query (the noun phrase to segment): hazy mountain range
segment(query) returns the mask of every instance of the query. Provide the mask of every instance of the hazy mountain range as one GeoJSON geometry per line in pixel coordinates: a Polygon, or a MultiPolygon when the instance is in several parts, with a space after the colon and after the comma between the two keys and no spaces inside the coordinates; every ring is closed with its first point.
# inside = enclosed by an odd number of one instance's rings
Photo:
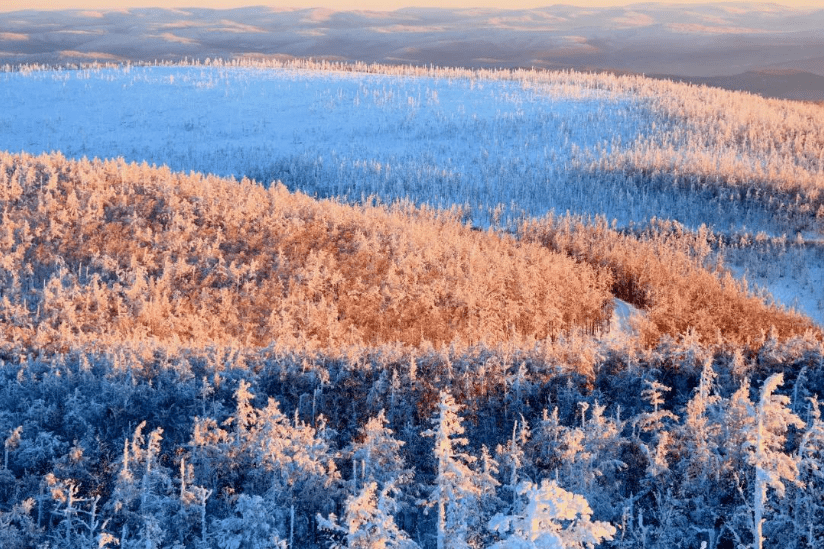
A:
{"type": "Polygon", "coordinates": [[[648,3],[616,8],[586,8],[561,5],[529,10],[411,8],[388,12],[252,7],[231,10],[189,9],[143,9],[100,11],[24,11],[0,13],[0,63],[108,61],[250,56],[293,56],[369,62],[501,67],[573,68],[663,75],[771,96],[824,101],[824,9],[793,10],[776,4],[741,3],[694,5],[668,5],[648,3]]]}

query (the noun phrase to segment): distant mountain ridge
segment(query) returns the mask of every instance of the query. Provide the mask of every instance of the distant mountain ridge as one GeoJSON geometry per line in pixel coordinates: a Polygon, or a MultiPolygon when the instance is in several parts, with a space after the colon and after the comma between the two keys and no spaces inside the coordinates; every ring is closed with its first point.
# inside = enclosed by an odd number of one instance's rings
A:
{"type": "Polygon", "coordinates": [[[694,6],[649,3],[615,8],[584,8],[562,5],[526,10],[409,8],[391,12],[251,7],[227,10],[158,8],[102,11],[24,11],[0,13],[0,64],[48,63],[53,64],[99,61],[144,61],[215,57],[266,56],[308,57],[350,61],[472,67],[531,67],[551,69],[606,70],[658,75],[790,99],[824,100],[824,9],[795,10],[772,4],[709,4],[694,6]]]}
{"type": "Polygon", "coordinates": [[[745,91],[768,97],[778,97],[788,99],[820,102],[824,100],[824,76],[801,70],[785,69],[764,69],[727,76],[703,77],[685,77],[670,75],[649,75],[655,77],[669,78],[673,80],[706,85],[736,91],[745,91]]]}

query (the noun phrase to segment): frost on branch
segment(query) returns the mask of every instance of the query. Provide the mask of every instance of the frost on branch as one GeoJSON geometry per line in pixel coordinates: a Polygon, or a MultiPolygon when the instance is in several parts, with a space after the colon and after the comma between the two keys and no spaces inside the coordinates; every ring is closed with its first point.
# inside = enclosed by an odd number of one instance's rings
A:
{"type": "Polygon", "coordinates": [[[790,398],[786,396],[773,394],[783,382],[783,374],[777,373],[769,377],[764,383],[750,430],[750,436],[746,444],[751,450],[749,462],[755,467],[754,501],[753,506],[754,520],[753,535],[755,548],[760,549],[763,545],[763,520],[767,502],[767,487],[773,488],[780,499],[785,495],[784,479],[796,483],[798,475],[798,456],[792,456],[783,452],[788,426],[793,426],[799,429],[805,427],[805,423],[789,409],[790,398]]]}
{"type": "Polygon", "coordinates": [[[513,532],[509,537],[493,545],[492,549],[526,549],[530,548],[565,549],[592,547],[605,540],[612,540],[616,530],[609,522],[591,521],[592,510],[584,497],[564,490],[554,481],[544,479],[539,486],[530,482],[522,482],[518,488],[518,493],[529,500],[521,514],[505,516],[498,514],[490,520],[489,527],[492,531],[502,534],[513,532]]]}

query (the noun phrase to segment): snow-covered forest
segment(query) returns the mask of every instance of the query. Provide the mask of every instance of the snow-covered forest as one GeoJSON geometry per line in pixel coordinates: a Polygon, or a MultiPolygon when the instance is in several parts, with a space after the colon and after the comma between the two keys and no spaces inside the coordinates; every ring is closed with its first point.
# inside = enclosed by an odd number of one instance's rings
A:
{"type": "Polygon", "coordinates": [[[170,547],[639,548],[815,548],[824,545],[824,422],[819,401],[824,393],[824,338],[820,324],[741,279],[741,274],[769,283],[781,301],[820,315],[821,234],[824,227],[824,141],[821,107],[640,78],[586,74],[299,63],[62,69],[19,67],[0,73],[0,95],[9,106],[0,118],[0,282],[0,548],[170,547]]]}
{"type": "Polygon", "coordinates": [[[678,221],[692,230],[706,224],[722,247],[726,262],[739,277],[769,288],[778,300],[824,322],[822,231],[824,224],[824,129],[821,105],[765,99],[752,95],[630,76],[521,70],[478,70],[294,61],[235,60],[194,65],[97,67],[55,70],[37,66],[7,67],[0,74],[0,150],[35,153],[59,151],[68,158],[116,158],[223,176],[248,177],[266,185],[277,179],[289,188],[320,197],[346,197],[356,203],[373,194],[388,202],[403,198],[437,207],[461,206],[476,227],[495,225],[512,228],[525,217],[541,217],[549,212],[604,216],[621,228],[646,223],[653,217],[678,221]]]}

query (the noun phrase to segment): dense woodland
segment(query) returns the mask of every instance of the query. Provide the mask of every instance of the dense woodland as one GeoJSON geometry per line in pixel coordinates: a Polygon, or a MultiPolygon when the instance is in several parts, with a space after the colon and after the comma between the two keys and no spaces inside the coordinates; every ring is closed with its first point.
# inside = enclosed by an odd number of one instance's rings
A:
{"type": "Polygon", "coordinates": [[[824,543],[824,427],[819,400],[824,388],[824,344],[820,328],[801,315],[776,306],[729,275],[719,257],[718,235],[664,220],[637,230],[620,229],[599,218],[550,216],[502,229],[474,230],[461,209],[443,210],[373,199],[359,205],[316,199],[283,188],[113,161],[70,161],[59,155],[2,154],[0,158],[0,434],[5,443],[0,478],[0,546],[4,548],[167,547],[253,548],[266,547],[552,547],[670,548],[819,547],[824,543]],[[639,309],[624,327],[612,321],[617,298],[639,309]]]}

